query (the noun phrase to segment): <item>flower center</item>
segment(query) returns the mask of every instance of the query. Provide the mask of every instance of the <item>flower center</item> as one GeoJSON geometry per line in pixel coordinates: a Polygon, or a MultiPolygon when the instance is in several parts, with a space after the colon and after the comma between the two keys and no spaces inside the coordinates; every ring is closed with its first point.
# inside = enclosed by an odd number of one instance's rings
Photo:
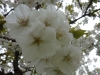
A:
{"type": "Polygon", "coordinates": [[[34,44],[38,46],[44,41],[39,37],[35,37],[33,38],[34,40],[33,44],[34,44]]]}
{"type": "Polygon", "coordinates": [[[57,32],[56,34],[56,38],[59,40],[63,40],[64,38],[63,39],[64,35],[62,30],[61,32],[57,32]]]}
{"type": "Polygon", "coordinates": [[[66,57],[65,55],[63,61],[70,62],[72,62],[72,60],[70,56],[68,54],[66,57]]]}
{"type": "Polygon", "coordinates": [[[22,26],[27,26],[28,22],[28,19],[27,19],[23,17],[20,18],[19,17],[17,22],[22,26]]]}
{"type": "Polygon", "coordinates": [[[56,75],[62,75],[62,72],[59,70],[54,70],[56,73],[56,75]]]}
{"type": "Polygon", "coordinates": [[[46,27],[50,26],[50,25],[46,19],[44,23],[46,27]]]}

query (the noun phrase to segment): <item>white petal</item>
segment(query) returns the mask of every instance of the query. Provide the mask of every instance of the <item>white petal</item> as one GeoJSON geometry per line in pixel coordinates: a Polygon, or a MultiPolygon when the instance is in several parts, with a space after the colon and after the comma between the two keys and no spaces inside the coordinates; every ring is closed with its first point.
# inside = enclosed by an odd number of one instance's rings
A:
{"type": "Polygon", "coordinates": [[[51,12],[55,12],[56,10],[55,6],[54,6],[50,4],[50,5],[47,6],[47,11],[51,12]]]}
{"type": "Polygon", "coordinates": [[[15,12],[16,16],[21,16],[27,18],[29,17],[27,16],[29,16],[31,12],[30,8],[26,5],[22,4],[19,5],[15,8],[15,12]]]}
{"type": "Polygon", "coordinates": [[[43,32],[44,34],[42,38],[43,39],[49,42],[52,41],[50,42],[55,41],[56,41],[56,33],[54,29],[50,27],[46,27],[44,31],[43,32]]]}
{"type": "Polygon", "coordinates": [[[6,17],[6,21],[9,23],[17,23],[17,19],[15,15],[13,14],[15,13],[12,13],[6,17]]]}
{"type": "Polygon", "coordinates": [[[36,59],[39,54],[37,50],[37,47],[31,46],[27,47],[29,48],[23,49],[22,50],[22,54],[24,57],[26,59],[30,61],[34,61],[36,59]]]}

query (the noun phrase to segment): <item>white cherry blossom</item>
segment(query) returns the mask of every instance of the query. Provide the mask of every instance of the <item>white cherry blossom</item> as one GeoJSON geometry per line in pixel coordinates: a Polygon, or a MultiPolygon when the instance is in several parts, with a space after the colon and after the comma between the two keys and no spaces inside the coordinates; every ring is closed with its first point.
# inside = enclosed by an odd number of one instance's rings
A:
{"type": "Polygon", "coordinates": [[[15,8],[15,11],[6,17],[6,21],[7,21],[6,25],[9,30],[10,28],[10,33],[12,37],[15,37],[25,30],[26,30],[32,25],[28,23],[31,23],[29,22],[29,18],[31,11],[31,10],[27,5],[21,4],[19,5],[15,8]],[[28,12],[27,13],[27,11],[28,11],[28,12]]]}
{"type": "Polygon", "coordinates": [[[80,62],[82,57],[82,52],[80,48],[78,47],[73,46],[75,45],[70,45],[68,46],[68,45],[63,48],[59,49],[59,50],[54,56],[52,60],[53,65],[60,68],[62,71],[68,73],[70,75],[72,75],[75,70],[78,70],[76,69],[80,66],[80,62]]]}
{"type": "Polygon", "coordinates": [[[51,27],[55,29],[58,27],[60,20],[60,19],[56,12],[51,12],[53,11],[49,12],[48,11],[44,9],[40,9],[39,14],[40,18],[39,16],[39,20],[45,24],[45,27],[51,27]],[[44,14],[43,15],[43,13],[44,13],[44,14]]]}
{"type": "Polygon", "coordinates": [[[55,45],[56,37],[56,33],[53,28],[47,27],[46,29],[45,26],[43,23],[39,23],[41,24],[37,24],[39,25],[33,30],[27,33],[29,34],[26,34],[26,32],[22,33],[21,36],[20,36],[16,39],[18,43],[22,48],[22,52],[24,57],[29,60],[31,60],[31,61],[35,59],[36,57],[41,58],[52,55],[55,53],[56,49],[56,43],[55,45]],[[31,55],[28,55],[29,54],[31,55]]]}
{"type": "MultiPolygon", "coordinates": [[[[74,74],[74,73],[77,69],[79,67],[82,56],[82,51],[80,47],[75,47],[78,46],[73,44],[76,42],[72,42],[73,38],[72,34],[69,32],[70,28],[68,21],[66,18],[66,17],[63,12],[56,10],[55,6],[51,5],[48,5],[45,10],[42,8],[38,10],[33,9],[31,10],[27,5],[21,4],[15,8],[15,12],[11,13],[6,19],[7,23],[6,24],[7,28],[11,30],[9,31],[12,37],[14,37],[19,46],[22,48],[22,54],[26,60],[32,61],[32,65],[34,65],[37,73],[41,74],[45,72],[46,74],[44,75],[70,75],[74,74]],[[72,44],[74,45],[71,45],[72,44]]],[[[37,2],[40,1],[40,3],[46,2],[46,0],[37,0],[37,2]]],[[[52,0],[47,1],[50,3],[51,1],[52,0]]],[[[59,0],[54,0],[55,2],[59,0]]],[[[25,0],[26,2],[29,0],[25,0]]],[[[22,1],[24,0],[20,0],[22,1]]]]}
{"type": "Polygon", "coordinates": [[[69,33],[69,29],[65,24],[68,24],[66,23],[64,24],[64,22],[59,23],[62,25],[58,25],[60,26],[56,29],[56,33],[57,43],[58,43],[62,45],[70,44],[71,40],[72,42],[73,37],[71,33],[69,33]]]}

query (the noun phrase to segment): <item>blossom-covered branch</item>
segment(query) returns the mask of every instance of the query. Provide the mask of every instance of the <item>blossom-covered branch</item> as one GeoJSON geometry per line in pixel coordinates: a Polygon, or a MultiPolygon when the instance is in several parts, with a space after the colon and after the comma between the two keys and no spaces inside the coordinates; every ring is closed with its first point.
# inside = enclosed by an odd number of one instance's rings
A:
{"type": "Polygon", "coordinates": [[[77,21],[82,18],[86,16],[91,17],[93,13],[94,13],[100,10],[100,9],[95,9],[95,10],[89,13],[84,14],[80,17],[76,19],[69,22],[71,24],[75,23],[77,21]]]}
{"type": "Polygon", "coordinates": [[[93,1],[94,0],[90,0],[90,1],[87,7],[86,8],[84,15],[88,13],[87,12],[90,6],[92,5],[93,1]]]}

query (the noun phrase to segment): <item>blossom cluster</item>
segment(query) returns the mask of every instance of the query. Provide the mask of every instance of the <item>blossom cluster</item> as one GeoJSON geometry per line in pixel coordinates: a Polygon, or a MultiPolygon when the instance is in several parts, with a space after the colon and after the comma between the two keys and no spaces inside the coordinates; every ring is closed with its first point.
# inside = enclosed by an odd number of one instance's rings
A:
{"type": "Polygon", "coordinates": [[[73,75],[75,71],[80,66],[80,62],[82,57],[82,52],[81,48],[76,46],[72,44],[71,43],[73,39],[73,37],[72,33],[69,32],[70,28],[68,21],[65,16],[64,13],[59,10],[55,10],[57,9],[52,5],[48,5],[45,10],[42,8],[38,10],[30,9],[27,5],[21,4],[15,8],[14,12],[7,16],[6,19],[7,23],[5,24],[9,30],[11,36],[16,39],[17,42],[22,49],[22,54],[26,60],[32,61],[31,65],[34,65],[38,74],[41,74],[45,72],[45,75],[73,75]]]}

